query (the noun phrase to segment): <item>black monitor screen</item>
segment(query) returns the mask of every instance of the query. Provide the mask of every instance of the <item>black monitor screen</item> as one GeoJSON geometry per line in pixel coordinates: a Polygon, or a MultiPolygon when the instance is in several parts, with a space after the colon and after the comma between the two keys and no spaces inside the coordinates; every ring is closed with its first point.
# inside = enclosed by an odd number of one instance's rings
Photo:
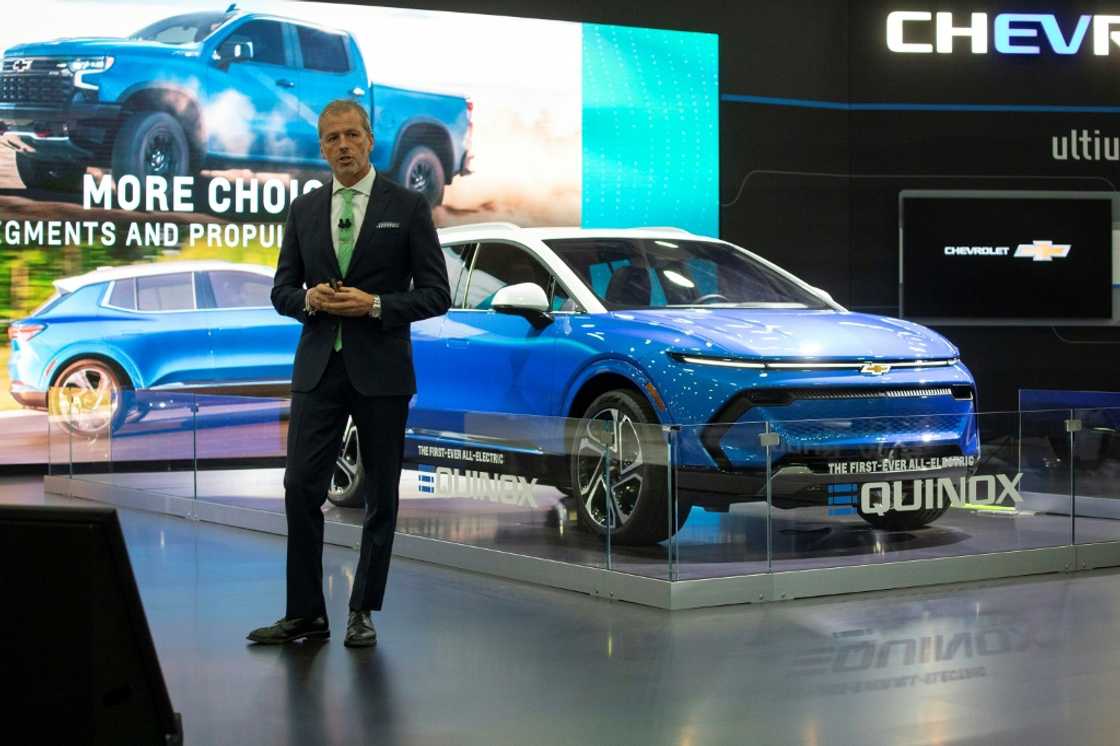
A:
{"type": "Polygon", "coordinates": [[[902,208],[902,311],[908,318],[1044,320],[1109,319],[1112,315],[1112,216],[1110,199],[1035,198],[904,197],[902,208]]]}

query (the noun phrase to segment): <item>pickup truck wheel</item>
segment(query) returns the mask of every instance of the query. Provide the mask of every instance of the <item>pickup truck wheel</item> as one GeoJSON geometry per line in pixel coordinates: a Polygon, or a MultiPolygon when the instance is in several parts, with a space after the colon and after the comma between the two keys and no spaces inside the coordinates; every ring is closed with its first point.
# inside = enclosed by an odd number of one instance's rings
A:
{"type": "Polygon", "coordinates": [[[114,179],[118,180],[128,174],[139,177],[142,181],[145,176],[160,176],[168,179],[178,176],[187,176],[190,171],[190,152],[186,136],[182,127],[174,117],[164,112],[135,112],[128,117],[117,134],[112,153],[112,168],[114,179]]]}
{"type": "Polygon", "coordinates": [[[82,179],[86,169],[82,166],[75,166],[67,164],[47,162],[16,153],[16,164],[19,175],[25,186],[29,189],[44,189],[65,192],[80,192],[82,187],[82,179]]]}
{"type": "Polygon", "coordinates": [[[423,194],[432,208],[442,203],[445,183],[445,174],[442,162],[434,151],[427,146],[419,145],[411,148],[400,162],[397,179],[400,184],[411,190],[423,194]]]}

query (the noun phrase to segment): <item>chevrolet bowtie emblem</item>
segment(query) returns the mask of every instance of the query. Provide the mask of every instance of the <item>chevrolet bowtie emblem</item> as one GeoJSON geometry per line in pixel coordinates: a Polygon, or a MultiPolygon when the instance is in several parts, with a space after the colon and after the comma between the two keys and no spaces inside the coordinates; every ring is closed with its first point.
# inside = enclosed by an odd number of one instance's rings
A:
{"type": "Polygon", "coordinates": [[[17,58],[11,62],[11,70],[15,72],[24,72],[31,69],[33,63],[32,59],[26,58],[17,58]]]}
{"type": "Polygon", "coordinates": [[[1054,244],[1048,240],[1036,240],[1029,244],[1019,244],[1013,257],[1018,258],[1029,258],[1035,261],[1042,261],[1049,262],[1056,258],[1067,258],[1072,245],[1062,245],[1054,244]]]}
{"type": "Polygon", "coordinates": [[[860,373],[874,375],[882,375],[888,372],[891,368],[890,364],[876,363],[867,363],[860,369],[860,373]]]}

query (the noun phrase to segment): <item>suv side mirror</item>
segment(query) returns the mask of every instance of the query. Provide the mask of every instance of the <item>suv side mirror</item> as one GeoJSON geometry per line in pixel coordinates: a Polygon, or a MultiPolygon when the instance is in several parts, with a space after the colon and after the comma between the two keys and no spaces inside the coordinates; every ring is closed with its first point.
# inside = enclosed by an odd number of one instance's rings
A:
{"type": "Polygon", "coordinates": [[[521,283],[504,287],[496,292],[491,302],[490,307],[497,312],[523,316],[532,323],[534,327],[541,328],[551,323],[550,307],[546,293],[540,286],[534,283],[521,283]]]}
{"type": "Polygon", "coordinates": [[[221,43],[214,54],[214,58],[221,66],[227,66],[234,62],[244,62],[252,60],[254,56],[253,42],[249,41],[232,39],[228,39],[221,43]]]}

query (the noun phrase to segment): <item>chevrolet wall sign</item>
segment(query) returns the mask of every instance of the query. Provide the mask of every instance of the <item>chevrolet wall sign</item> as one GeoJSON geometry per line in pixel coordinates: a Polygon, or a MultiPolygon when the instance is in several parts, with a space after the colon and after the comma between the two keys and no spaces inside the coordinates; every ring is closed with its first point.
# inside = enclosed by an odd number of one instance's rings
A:
{"type": "Polygon", "coordinates": [[[882,375],[888,372],[891,368],[890,364],[878,363],[867,363],[860,369],[860,373],[874,375],[882,375]]]}

